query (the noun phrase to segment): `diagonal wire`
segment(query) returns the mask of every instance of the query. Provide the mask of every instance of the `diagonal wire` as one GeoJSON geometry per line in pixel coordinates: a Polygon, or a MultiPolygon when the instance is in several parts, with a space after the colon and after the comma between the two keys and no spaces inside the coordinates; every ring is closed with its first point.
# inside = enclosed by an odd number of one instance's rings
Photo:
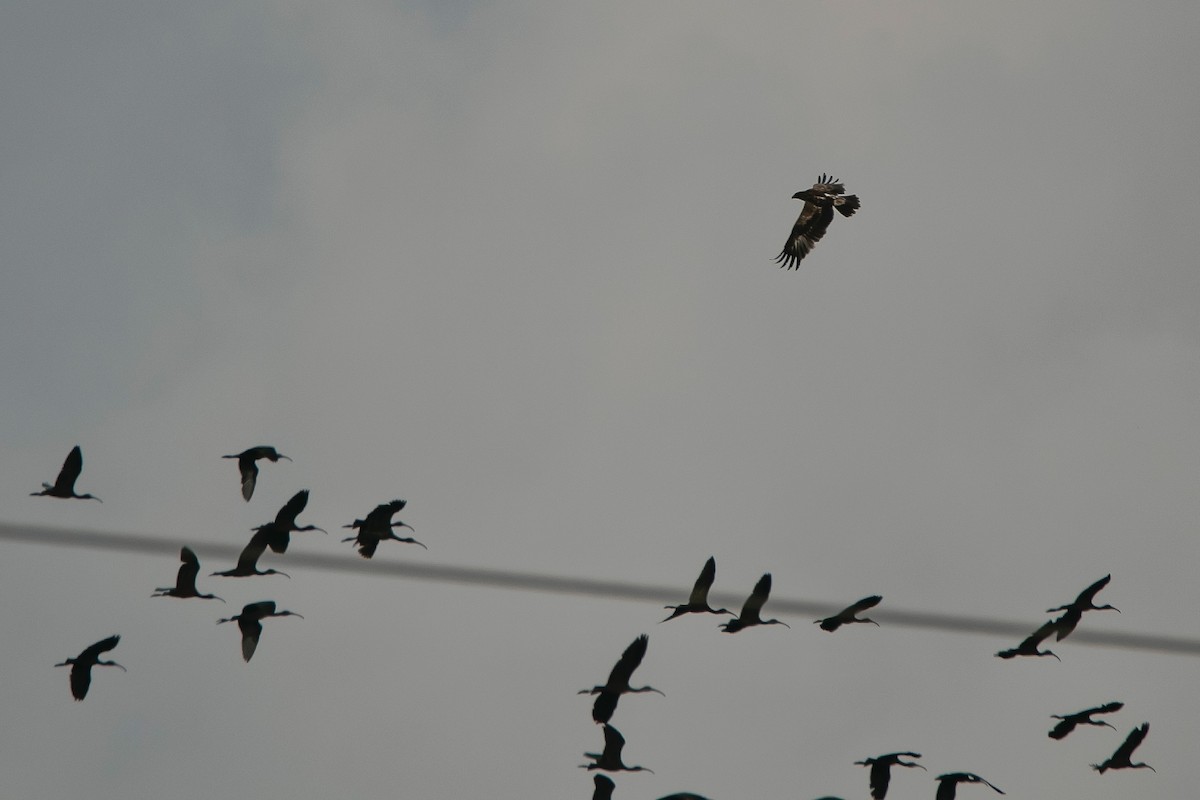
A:
{"type": "MultiPolygon", "coordinates": [[[[685,600],[691,586],[670,588],[638,583],[485,568],[403,562],[371,561],[355,557],[289,552],[286,561],[295,565],[376,577],[392,577],[530,591],[666,603],[685,600]]],[[[182,543],[167,537],[80,530],[0,523],[0,540],[40,545],[120,551],[174,557],[182,543]]],[[[881,624],[958,633],[991,634],[1024,638],[1037,623],[1007,621],[994,618],[890,608],[872,613],[881,624]]],[[[1080,644],[1185,655],[1200,656],[1200,640],[1166,635],[1078,630],[1071,634],[1071,640],[1080,644]]],[[[814,617],[829,614],[834,604],[772,596],[768,602],[773,610],[814,617]]],[[[206,556],[236,560],[243,546],[215,543],[189,545],[206,556]]],[[[737,605],[745,596],[714,592],[710,596],[715,603],[737,605]]]]}

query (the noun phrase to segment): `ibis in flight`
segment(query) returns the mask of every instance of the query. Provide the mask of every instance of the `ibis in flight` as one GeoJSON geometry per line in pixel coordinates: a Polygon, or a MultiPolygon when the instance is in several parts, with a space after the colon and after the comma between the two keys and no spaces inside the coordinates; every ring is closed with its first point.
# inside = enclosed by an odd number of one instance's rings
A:
{"type": "Polygon", "coordinates": [[[814,621],[823,630],[830,632],[835,631],[844,624],[859,623],[869,623],[879,626],[874,620],[867,618],[858,618],[856,615],[879,604],[883,598],[878,595],[873,595],[862,599],[832,616],[814,621]]]}
{"type": "Polygon", "coordinates": [[[258,560],[267,548],[273,533],[268,527],[255,532],[241,552],[236,566],[230,570],[213,572],[212,576],[242,577],[276,574],[291,578],[288,574],[274,569],[259,570],[257,564],[258,560]]]}
{"type": "Polygon", "coordinates": [[[921,754],[913,752],[895,752],[865,759],[853,763],[870,767],[869,782],[871,797],[875,800],[882,800],[886,795],[890,780],[890,768],[897,765],[911,768],[913,767],[925,769],[923,765],[910,761],[903,761],[902,757],[920,758],[921,754]]]}
{"type": "Polygon", "coordinates": [[[200,568],[200,563],[195,553],[188,546],[182,546],[180,554],[181,565],[178,571],[175,587],[158,587],[152,597],[163,597],[215,599],[225,602],[223,599],[212,594],[202,594],[198,593],[195,582],[200,568]]]}
{"type": "Polygon", "coordinates": [[[246,501],[250,500],[254,492],[258,473],[257,460],[266,459],[274,463],[281,459],[291,461],[291,458],[281,454],[272,446],[256,446],[236,454],[221,456],[228,459],[237,459],[241,482],[242,495],[246,501]]]}
{"type": "Polygon", "coordinates": [[[276,611],[276,602],[267,600],[248,604],[244,606],[240,614],[231,617],[217,620],[217,624],[236,621],[241,632],[242,637],[241,646],[242,655],[245,662],[249,662],[256,650],[262,631],[261,620],[270,617],[295,616],[303,619],[302,615],[288,610],[276,611]]]}
{"type": "Polygon", "coordinates": [[[358,534],[341,540],[345,542],[354,542],[362,556],[369,559],[373,556],[380,542],[384,540],[393,540],[406,543],[412,543],[428,549],[424,544],[412,538],[397,537],[391,529],[395,527],[406,527],[413,531],[412,527],[403,522],[391,522],[392,517],[406,506],[406,501],[398,498],[388,503],[380,504],[369,513],[365,519],[358,519],[342,527],[356,529],[358,534]]]}
{"type": "Polygon", "coordinates": [[[648,635],[642,634],[633,641],[625,650],[617,663],[612,669],[605,685],[594,686],[590,689],[581,690],[578,694],[591,694],[598,695],[593,707],[593,720],[598,723],[607,723],[611,718],[621,694],[630,693],[654,692],[664,695],[661,691],[650,686],[631,687],[629,682],[633,672],[639,666],[645,655],[648,644],[648,635]]]}
{"type": "Polygon", "coordinates": [[[1111,580],[1111,573],[1098,580],[1083,590],[1073,602],[1056,608],[1048,609],[1048,612],[1061,611],[1065,612],[1057,621],[1057,640],[1060,641],[1067,637],[1074,630],[1085,611],[1094,610],[1113,610],[1120,613],[1119,609],[1109,605],[1096,606],[1094,602],[1096,594],[1106,586],[1111,580]]]}
{"type": "Polygon", "coordinates": [[[708,593],[715,579],[716,566],[714,557],[710,557],[707,561],[695,583],[687,602],[681,605],[668,605],[663,608],[673,609],[673,613],[660,622],[667,621],[688,613],[699,613],[732,614],[732,612],[724,608],[714,609],[708,604],[708,593]]]}
{"type": "Polygon", "coordinates": [[[1123,702],[1111,702],[1103,705],[1064,715],[1051,715],[1052,718],[1060,720],[1048,734],[1050,738],[1061,740],[1074,730],[1076,726],[1083,724],[1095,726],[1106,726],[1115,729],[1115,727],[1106,721],[1092,719],[1091,715],[1113,713],[1123,708],[1123,702]]]}
{"type": "Polygon", "coordinates": [[[290,542],[290,532],[318,531],[324,534],[325,530],[313,525],[298,527],[296,523],[296,518],[306,507],[309,496],[309,490],[300,490],[278,512],[273,522],[251,529],[257,532],[266,531],[265,537],[268,545],[273,552],[285,553],[290,542]]]}
{"type": "Polygon", "coordinates": [[[787,624],[777,619],[763,620],[760,616],[760,612],[770,593],[772,582],[771,573],[766,573],[759,580],[750,596],[745,602],[739,616],[718,626],[725,632],[735,633],[745,628],[758,625],[779,624],[791,628],[787,624]]]}
{"type": "Polygon", "coordinates": [[[1091,765],[1101,774],[1110,769],[1146,768],[1155,771],[1153,767],[1145,763],[1136,763],[1131,761],[1132,754],[1145,738],[1148,733],[1149,723],[1144,723],[1132,730],[1125,740],[1109,758],[1100,764],[1091,765]]]}
{"type": "Polygon", "coordinates": [[[596,753],[584,752],[585,757],[593,759],[593,763],[578,766],[590,770],[603,770],[611,772],[620,771],[645,771],[653,774],[653,770],[640,766],[625,766],[622,759],[622,750],[625,744],[625,740],[618,730],[606,723],[604,727],[605,746],[602,753],[596,753]]]}
{"type": "Polygon", "coordinates": [[[123,666],[113,661],[100,660],[100,655],[115,648],[121,639],[118,635],[113,635],[90,646],[73,658],[68,658],[54,667],[71,666],[70,675],[70,686],[72,695],[76,701],[81,701],[86,697],[91,681],[91,667],[96,666],[114,666],[126,671],[123,666]]]}
{"type": "Polygon", "coordinates": [[[949,773],[938,776],[939,785],[934,800],[953,800],[956,796],[957,784],[962,783],[980,783],[988,786],[998,793],[1005,794],[1002,790],[976,774],[963,772],[949,773]]]}
{"type": "Polygon", "coordinates": [[[76,494],[74,485],[82,470],[82,459],[81,448],[77,445],[69,453],[62,466],[54,484],[42,483],[43,489],[38,492],[32,492],[30,496],[45,496],[61,498],[92,499],[102,502],[99,498],[87,493],[83,494],[76,494]]]}
{"type": "Polygon", "coordinates": [[[1051,621],[1047,622],[1025,639],[1015,648],[997,652],[996,656],[1005,659],[1010,659],[1016,656],[1052,656],[1061,661],[1056,654],[1049,650],[1037,650],[1040,643],[1057,631],[1057,621],[1051,621]]]}

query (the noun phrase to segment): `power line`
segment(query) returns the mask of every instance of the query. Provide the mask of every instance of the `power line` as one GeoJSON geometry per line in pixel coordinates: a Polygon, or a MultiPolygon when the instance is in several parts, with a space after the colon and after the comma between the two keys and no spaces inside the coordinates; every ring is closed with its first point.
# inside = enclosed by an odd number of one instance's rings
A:
{"type": "MultiPolygon", "coordinates": [[[[569,594],[660,603],[676,602],[690,591],[690,587],[664,587],[629,582],[472,567],[406,562],[368,561],[360,558],[299,552],[287,553],[288,564],[368,576],[400,578],[559,594],[569,594]]],[[[110,550],[175,557],[182,542],[164,537],[0,523],[0,539],[36,545],[110,550]]],[[[984,634],[1023,638],[1029,634],[1032,624],[991,618],[890,608],[873,613],[881,624],[963,633],[984,634]]],[[[1070,636],[1073,643],[1183,655],[1200,656],[1200,640],[1166,635],[1078,630],[1070,636]]],[[[834,604],[772,596],[768,603],[775,610],[810,617],[827,615],[834,604]]],[[[236,560],[243,546],[216,543],[188,544],[207,557],[236,560]]],[[[710,595],[715,603],[737,606],[745,596],[714,592],[710,595]]]]}

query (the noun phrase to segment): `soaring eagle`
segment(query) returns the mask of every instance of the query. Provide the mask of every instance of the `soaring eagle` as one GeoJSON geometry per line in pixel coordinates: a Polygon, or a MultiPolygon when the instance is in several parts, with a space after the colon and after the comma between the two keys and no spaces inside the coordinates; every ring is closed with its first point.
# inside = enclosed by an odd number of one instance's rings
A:
{"type": "Polygon", "coordinates": [[[822,174],[812,188],[795,193],[792,198],[804,200],[805,204],[776,262],[788,269],[798,268],[800,262],[823,236],[834,217],[834,209],[846,217],[852,216],[861,205],[857,195],[844,195],[844,185],[835,178],[822,174]]]}

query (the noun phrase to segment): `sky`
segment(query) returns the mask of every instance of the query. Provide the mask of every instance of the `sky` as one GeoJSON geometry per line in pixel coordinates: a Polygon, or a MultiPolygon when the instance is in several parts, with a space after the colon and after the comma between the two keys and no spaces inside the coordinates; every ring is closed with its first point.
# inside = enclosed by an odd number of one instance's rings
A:
{"type": "MultiPolygon", "coordinates": [[[[333,531],[395,496],[427,549],[387,542],[375,559],[677,586],[681,603],[707,557],[717,559],[716,591],[744,597],[766,571],[778,596],[842,606],[871,593],[896,608],[1041,622],[1096,578],[1114,576],[1100,598],[1123,612],[1087,614],[1080,629],[1196,637],[1200,448],[1200,298],[1197,149],[1200,12],[1193,3],[583,2],[67,2],[9,3],[0,32],[0,369],[0,523],[163,537],[198,550],[204,574],[232,566],[204,549],[239,545],[298,489],[312,490],[302,521],[333,531]],[[773,263],[801,207],[792,194],[831,172],[863,200],[792,273],[773,263]],[[85,457],[79,487],[104,503],[30,497],[78,443],[85,457]],[[264,465],[253,500],[244,503],[228,453],[269,443],[295,460],[264,465]]],[[[996,659],[1012,639],[881,625],[824,633],[804,617],[773,613],[791,624],[722,635],[708,616],[662,624],[659,604],[364,575],[263,558],[293,578],[200,578],[200,588],[230,601],[149,599],[178,569],[175,545],[158,555],[46,546],[0,540],[0,773],[11,797],[591,797],[582,754],[603,744],[581,689],[600,682],[636,635],[651,636],[637,679],[667,693],[623,698],[613,721],[627,739],[625,760],[656,772],[615,775],[617,800],[648,800],[684,790],[722,798],[867,798],[866,756],[915,749],[929,770],[896,774],[888,798],[931,798],[941,772],[975,771],[1015,797],[1181,799],[1200,781],[1194,657],[1056,642],[1061,659],[996,659]],[[98,668],[87,700],[73,703],[59,661],[116,632],[125,672],[98,668]],[[265,598],[306,617],[268,620],[254,660],[241,662],[237,631],[214,620],[265,598]],[[1115,725],[1049,741],[1050,714],[1123,700],[1115,725]],[[1159,771],[1091,771],[1143,720],[1152,728],[1137,755],[1159,771]]],[[[297,534],[294,551],[356,558],[339,535],[297,534]]]]}

